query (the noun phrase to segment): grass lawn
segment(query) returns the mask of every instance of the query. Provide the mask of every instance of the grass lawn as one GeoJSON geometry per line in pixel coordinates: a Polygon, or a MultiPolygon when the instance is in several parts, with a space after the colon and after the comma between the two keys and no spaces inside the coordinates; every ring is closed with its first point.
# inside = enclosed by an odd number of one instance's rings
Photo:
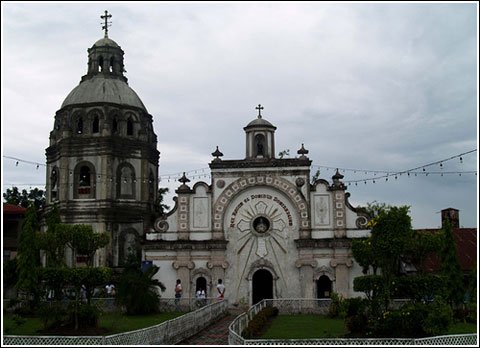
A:
{"type": "MultiPolygon", "coordinates": [[[[311,314],[302,314],[298,315],[281,315],[274,317],[269,328],[265,331],[261,337],[263,339],[297,339],[320,338],[330,338],[343,337],[348,333],[346,328],[342,319],[333,319],[311,314]]],[[[477,333],[477,325],[468,323],[455,323],[444,335],[457,334],[477,333]]]]}
{"type": "Polygon", "coordinates": [[[261,337],[263,339],[291,339],[314,338],[330,338],[341,337],[347,333],[347,330],[342,319],[332,319],[312,314],[300,314],[298,315],[280,315],[274,318],[271,325],[261,337]]]}
{"type": "Polygon", "coordinates": [[[450,327],[447,333],[446,332],[447,335],[456,334],[466,334],[477,333],[477,324],[469,323],[456,323],[450,327]]]}
{"type": "MultiPolygon", "coordinates": [[[[106,329],[108,331],[107,335],[122,332],[130,331],[155,325],[174,318],[184,314],[183,312],[166,312],[157,314],[136,316],[129,316],[118,313],[105,313],[100,316],[99,321],[99,327],[106,329]]],[[[43,329],[43,325],[40,319],[35,317],[29,318],[19,321],[15,321],[13,315],[8,314],[3,316],[3,331],[4,335],[46,335],[42,333],[37,332],[43,329]]]]}

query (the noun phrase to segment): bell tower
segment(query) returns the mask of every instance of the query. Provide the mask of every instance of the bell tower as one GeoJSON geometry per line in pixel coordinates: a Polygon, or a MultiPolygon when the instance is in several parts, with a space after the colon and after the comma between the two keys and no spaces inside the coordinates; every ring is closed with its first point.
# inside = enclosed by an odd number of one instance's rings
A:
{"type": "Polygon", "coordinates": [[[246,133],[246,159],[253,160],[271,159],[275,158],[275,147],[274,134],[276,127],[262,117],[261,112],[264,108],[260,103],[256,108],[258,111],[257,119],[250,122],[244,129],[246,133]]]}

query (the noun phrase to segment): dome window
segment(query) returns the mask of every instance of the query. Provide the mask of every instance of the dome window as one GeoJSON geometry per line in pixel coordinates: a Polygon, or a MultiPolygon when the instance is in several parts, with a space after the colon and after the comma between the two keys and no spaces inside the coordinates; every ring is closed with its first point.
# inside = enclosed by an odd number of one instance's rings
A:
{"type": "Polygon", "coordinates": [[[115,134],[118,132],[118,123],[115,117],[112,122],[112,133],[115,134]]]}
{"type": "Polygon", "coordinates": [[[80,117],[77,123],[77,127],[76,132],[78,134],[82,134],[83,132],[83,119],[80,117]]]}
{"type": "Polygon", "coordinates": [[[93,120],[92,127],[92,133],[99,133],[99,117],[96,115],[93,120]]]}
{"type": "Polygon", "coordinates": [[[127,123],[127,135],[131,136],[132,134],[133,136],[133,122],[131,118],[128,118],[127,123]]]}
{"type": "Polygon", "coordinates": [[[100,56],[98,62],[99,68],[99,72],[102,72],[103,71],[103,67],[104,61],[103,56],[100,56]]]}

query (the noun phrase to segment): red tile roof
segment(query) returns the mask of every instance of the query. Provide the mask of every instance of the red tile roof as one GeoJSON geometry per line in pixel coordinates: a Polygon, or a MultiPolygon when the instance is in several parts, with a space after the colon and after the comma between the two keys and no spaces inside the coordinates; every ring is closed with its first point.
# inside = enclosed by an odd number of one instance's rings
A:
{"type": "Polygon", "coordinates": [[[20,206],[14,205],[15,204],[4,203],[3,206],[3,214],[10,214],[8,215],[17,214],[23,214],[25,213],[27,209],[20,206]]]}
{"type": "MultiPolygon", "coordinates": [[[[475,267],[477,260],[477,228],[454,228],[453,231],[457,259],[463,271],[470,271],[475,267]]],[[[434,254],[426,259],[425,266],[426,270],[431,272],[440,270],[440,261],[438,255],[434,254]]],[[[435,233],[441,231],[438,229],[424,229],[416,231],[435,233]]]]}

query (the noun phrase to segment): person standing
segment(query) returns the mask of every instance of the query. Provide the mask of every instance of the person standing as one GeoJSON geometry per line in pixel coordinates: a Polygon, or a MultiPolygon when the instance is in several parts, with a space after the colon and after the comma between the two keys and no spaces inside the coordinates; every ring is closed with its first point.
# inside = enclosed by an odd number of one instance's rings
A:
{"type": "Polygon", "coordinates": [[[180,308],[179,303],[182,296],[183,290],[182,286],[181,281],[180,279],[177,279],[175,289],[175,307],[177,311],[180,311],[180,308]]]}
{"type": "Polygon", "coordinates": [[[218,283],[216,287],[218,292],[217,299],[222,300],[224,299],[225,289],[225,287],[223,283],[222,279],[218,279],[218,283]]]}

